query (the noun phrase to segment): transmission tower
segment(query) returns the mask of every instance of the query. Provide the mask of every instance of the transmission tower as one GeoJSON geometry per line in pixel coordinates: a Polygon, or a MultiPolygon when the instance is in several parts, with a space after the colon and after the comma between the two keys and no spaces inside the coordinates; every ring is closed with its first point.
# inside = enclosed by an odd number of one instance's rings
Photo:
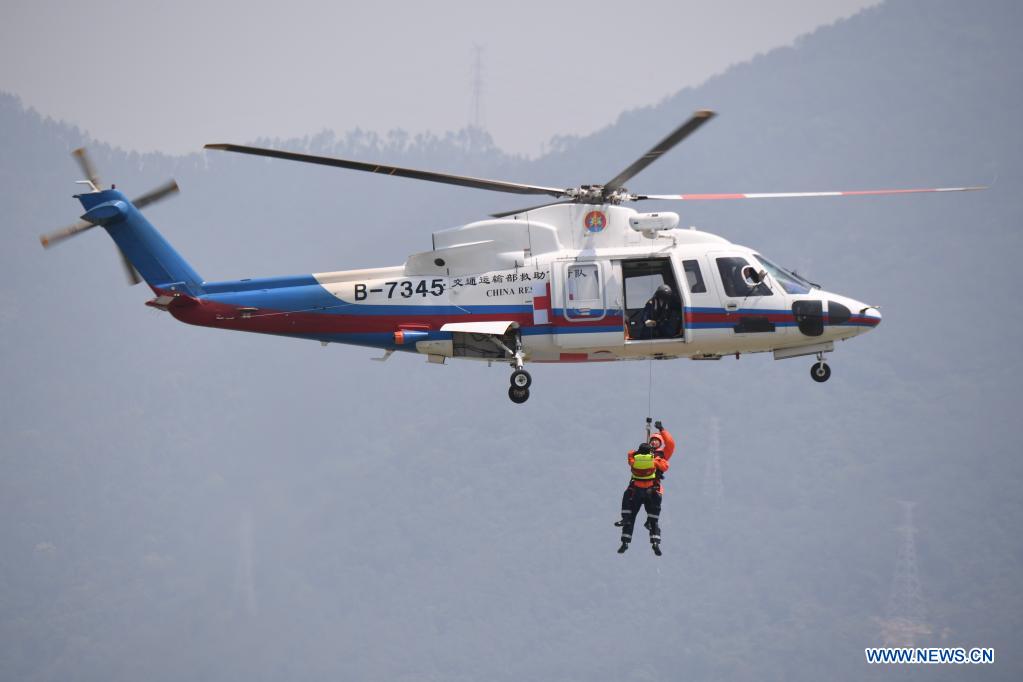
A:
{"type": "Polygon", "coordinates": [[[917,557],[915,545],[915,537],[916,531],[913,514],[914,502],[900,501],[903,511],[903,524],[897,529],[902,538],[897,554],[896,565],[885,619],[881,621],[882,631],[886,646],[915,647],[918,638],[931,633],[931,628],[925,623],[926,611],[917,566],[917,557]]]}
{"type": "Polygon", "coordinates": [[[471,104],[470,127],[480,131],[484,129],[483,95],[484,91],[483,56],[484,48],[480,45],[474,44],[472,50],[471,75],[470,87],[471,91],[471,104]]]}
{"type": "Polygon", "coordinates": [[[710,420],[710,436],[708,450],[708,458],[705,467],[703,485],[703,493],[712,512],[717,513],[720,509],[723,499],[723,487],[720,464],[720,426],[718,416],[713,416],[710,420]]]}

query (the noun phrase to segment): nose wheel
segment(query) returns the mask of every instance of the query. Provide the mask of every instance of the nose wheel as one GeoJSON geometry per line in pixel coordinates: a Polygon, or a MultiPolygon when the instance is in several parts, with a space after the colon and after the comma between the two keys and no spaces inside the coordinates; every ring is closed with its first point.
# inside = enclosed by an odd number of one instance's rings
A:
{"type": "Polygon", "coordinates": [[[818,362],[811,366],[810,373],[813,380],[819,383],[827,382],[831,375],[831,371],[830,367],[823,359],[823,353],[818,353],[818,362]]]}
{"type": "Polygon", "coordinates": [[[525,369],[516,369],[511,375],[510,380],[509,397],[515,404],[521,404],[527,401],[529,397],[529,387],[531,384],[531,376],[525,369]]]}
{"type": "Polygon", "coordinates": [[[527,401],[529,397],[529,388],[519,388],[515,386],[511,386],[508,392],[510,400],[517,404],[521,404],[527,401]]]}
{"type": "Polygon", "coordinates": [[[511,375],[510,380],[511,386],[520,389],[528,389],[531,384],[531,376],[525,369],[516,369],[511,375]]]}

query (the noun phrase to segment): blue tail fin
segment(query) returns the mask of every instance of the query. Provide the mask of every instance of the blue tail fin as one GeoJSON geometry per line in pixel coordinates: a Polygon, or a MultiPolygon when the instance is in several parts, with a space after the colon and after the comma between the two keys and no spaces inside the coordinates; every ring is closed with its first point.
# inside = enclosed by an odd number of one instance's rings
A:
{"type": "Polygon", "coordinates": [[[86,211],[82,218],[105,228],[132,265],[152,288],[164,290],[183,290],[195,297],[203,294],[202,279],[179,254],[120,191],[111,189],[77,196],[86,211]]]}

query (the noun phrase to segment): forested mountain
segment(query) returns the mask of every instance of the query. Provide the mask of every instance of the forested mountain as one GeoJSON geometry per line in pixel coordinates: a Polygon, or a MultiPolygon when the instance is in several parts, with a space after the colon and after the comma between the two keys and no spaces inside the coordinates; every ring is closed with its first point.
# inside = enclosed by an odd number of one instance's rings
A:
{"type": "Polygon", "coordinates": [[[0,202],[5,222],[0,253],[0,380],[5,396],[0,445],[0,679],[427,680],[868,679],[895,674],[958,680],[962,667],[877,671],[864,662],[863,647],[880,645],[900,542],[900,499],[916,502],[916,553],[928,628],[921,645],[996,647],[996,664],[966,671],[972,679],[1019,679],[1023,565],[1018,346],[1023,330],[1016,290],[1022,246],[1023,7],[1019,3],[891,0],[646,108],[633,109],[609,88],[593,101],[624,112],[615,124],[589,137],[559,139],[552,152],[535,161],[503,154],[478,130],[426,136],[321,133],[302,140],[261,140],[281,147],[524,182],[564,185],[606,181],[697,108],[715,108],[721,116],[631,182],[631,189],[652,192],[754,192],[995,183],[985,192],[869,199],[657,205],[806,274],[826,287],[883,306],[881,328],[836,350],[828,384],[810,381],[807,360],[741,359],[537,367],[530,402],[514,407],[506,398],[507,368],[456,362],[436,367],[415,356],[369,363],[372,351],[187,327],[142,305],[149,291],[123,286],[113,243],[99,230],[45,253],[36,235],[78,218],[71,149],[88,143],[103,179],[134,195],[176,176],[183,194],[146,212],[153,223],[210,280],[388,265],[429,247],[430,231],[521,205],[519,197],[210,152],[181,157],[128,153],[25,109],[14,95],[0,95],[0,202]],[[639,440],[648,402],[682,442],[666,484],[664,557],[656,559],[641,543],[619,557],[614,522],[627,473],[623,454],[639,440]],[[719,451],[721,496],[710,464],[719,451]]]}

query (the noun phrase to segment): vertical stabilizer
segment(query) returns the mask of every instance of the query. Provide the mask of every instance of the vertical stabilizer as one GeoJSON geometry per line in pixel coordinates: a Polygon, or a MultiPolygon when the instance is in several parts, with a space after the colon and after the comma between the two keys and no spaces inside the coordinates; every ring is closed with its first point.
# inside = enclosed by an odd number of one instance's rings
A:
{"type": "Polygon", "coordinates": [[[82,217],[85,221],[104,227],[130,263],[154,290],[181,289],[196,297],[202,293],[202,279],[124,194],[115,189],[77,195],[86,212],[82,217]]]}

